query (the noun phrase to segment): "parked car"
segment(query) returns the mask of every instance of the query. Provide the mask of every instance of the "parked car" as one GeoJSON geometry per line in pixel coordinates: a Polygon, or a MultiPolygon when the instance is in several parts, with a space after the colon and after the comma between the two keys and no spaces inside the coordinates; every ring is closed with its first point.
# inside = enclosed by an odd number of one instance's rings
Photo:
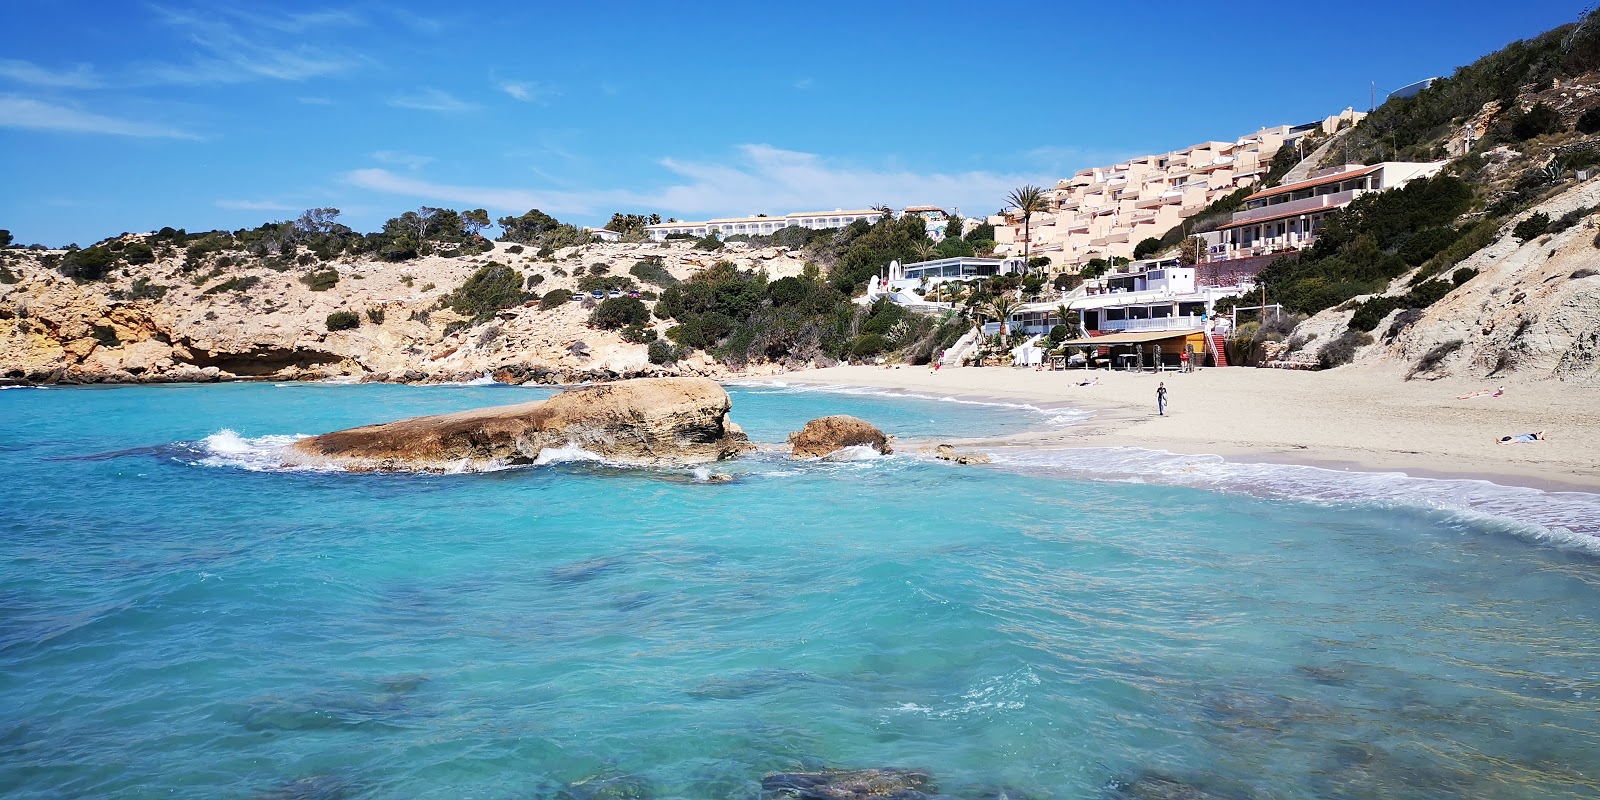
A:
{"type": "Polygon", "coordinates": [[[623,297],[623,292],[620,290],[611,290],[609,294],[609,298],[619,298],[623,297]]]}
{"type": "Polygon", "coordinates": [[[597,289],[590,292],[591,297],[596,300],[601,300],[605,299],[605,292],[597,289]]]}
{"type": "Polygon", "coordinates": [[[627,292],[627,296],[631,298],[641,298],[641,293],[637,290],[632,290],[627,292]]]}
{"type": "Polygon", "coordinates": [[[585,299],[585,295],[581,293],[573,293],[570,298],[569,297],[570,302],[581,302],[585,299]]]}

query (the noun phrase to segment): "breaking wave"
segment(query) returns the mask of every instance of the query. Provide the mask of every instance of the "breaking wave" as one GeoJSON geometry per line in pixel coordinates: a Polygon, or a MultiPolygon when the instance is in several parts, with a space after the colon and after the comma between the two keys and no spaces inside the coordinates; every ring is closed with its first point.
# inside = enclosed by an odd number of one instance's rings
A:
{"type": "MultiPolygon", "coordinates": [[[[283,458],[286,448],[299,439],[308,438],[305,434],[244,437],[230,429],[223,429],[197,442],[179,446],[180,452],[185,451],[192,457],[185,459],[202,466],[232,468],[253,471],[277,471],[291,469],[285,466],[283,458]]],[[[292,469],[309,470],[309,466],[292,469]]]]}
{"type": "Polygon", "coordinates": [[[1127,447],[1104,448],[1034,449],[1004,448],[993,451],[994,463],[1003,469],[1070,479],[1160,484],[1244,494],[1265,498],[1326,504],[1422,509],[1458,515],[1469,521],[1503,530],[1524,539],[1600,556],[1600,494],[1554,491],[1498,484],[1485,480],[1417,477],[1395,472],[1344,471],[1303,465],[1236,462],[1213,455],[1189,455],[1127,447]]]}

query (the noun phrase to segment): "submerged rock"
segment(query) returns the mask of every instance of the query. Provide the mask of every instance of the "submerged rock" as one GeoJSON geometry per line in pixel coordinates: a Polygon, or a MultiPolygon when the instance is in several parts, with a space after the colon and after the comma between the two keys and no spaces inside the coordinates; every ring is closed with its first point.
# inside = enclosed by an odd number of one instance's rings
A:
{"type": "Polygon", "coordinates": [[[609,461],[642,466],[697,464],[736,457],[752,447],[743,431],[728,418],[732,400],[716,382],[701,378],[659,378],[634,380],[569,390],[543,401],[416,418],[344,430],[300,440],[289,447],[285,459],[289,465],[334,466],[359,471],[445,471],[533,463],[556,456],[563,450],[580,450],[609,461]]]}
{"type": "Polygon", "coordinates": [[[826,770],[817,772],[777,773],[765,775],[760,783],[765,800],[855,800],[900,798],[906,800],[925,797],[935,790],[930,774],[922,770],[894,768],[855,770],[826,770]]]}
{"type": "Polygon", "coordinates": [[[794,458],[820,458],[848,447],[865,446],[871,448],[881,455],[892,453],[888,437],[881,431],[866,421],[847,415],[835,415],[811,420],[801,430],[788,436],[794,458]]]}
{"type": "Polygon", "coordinates": [[[1114,781],[1109,787],[1112,796],[1124,800],[1225,800],[1233,795],[1216,794],[1189,783],[1167,776],[1155,773],[1146,773],[1131,781],[1114,781]]]}
{"type": "Polygon", "coordinates": [[[557,800],[648,800],[655,796],[654,788],[647,779],[634,775],[610,774],[587,778],[568,785],[556,795],[557,800]]]}
{"type": "Polygon", "coordinates": [[[954,446],[947,444],[940,444],[935,449],[934,456],[939,459],[963,465],[991,463],[991,459],[987,454],[979,453],[964,453],[957,451],[954,446]]]}

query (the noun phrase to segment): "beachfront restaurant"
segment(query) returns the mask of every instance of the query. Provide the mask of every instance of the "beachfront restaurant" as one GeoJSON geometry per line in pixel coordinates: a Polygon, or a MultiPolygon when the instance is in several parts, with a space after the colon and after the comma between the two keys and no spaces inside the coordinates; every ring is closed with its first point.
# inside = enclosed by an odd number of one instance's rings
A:
{"type": "Polygon", "coordinates": [[[1192,366],[1204,366],[1207,352],[1204,330],[1197,328],[1189,330],[1125,331],[1063,341],[1062,346],[1088,348],[1087,359],[1082,365],[1089,368],[1136,370],[1160,370],[1181,368],[1183,352],[1189,348],[1192,366]]]}

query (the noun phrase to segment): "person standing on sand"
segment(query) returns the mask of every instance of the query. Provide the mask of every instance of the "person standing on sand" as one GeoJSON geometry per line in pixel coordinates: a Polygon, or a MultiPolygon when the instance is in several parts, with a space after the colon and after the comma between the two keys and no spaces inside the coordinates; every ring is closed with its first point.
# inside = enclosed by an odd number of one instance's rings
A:
{"type": "Polygon", "coordinates": [[[1164,417],[1167,400],[1167,390],[1163,382],[1160,382],[1156,393],[1158,408],[1158,414],[1164,417]]]}

